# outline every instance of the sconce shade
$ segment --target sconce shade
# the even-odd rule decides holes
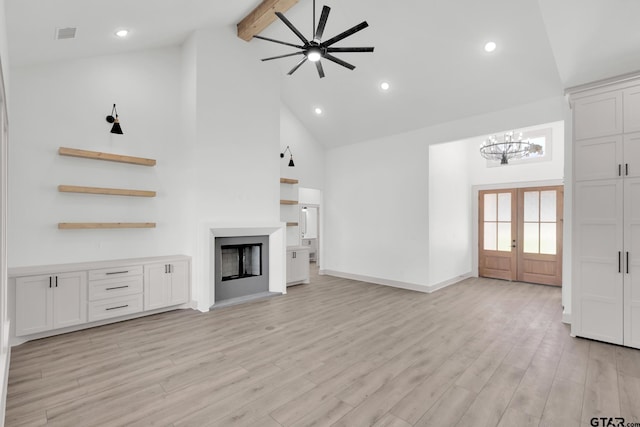
[[[295,166],[294,162],[292,158],[292,157],[291,155],[290,160],[288,164],[289,167],[293,167]]]
[[[122,131],[118,118],[117,119],[117,115],[113,125],[113,126],[110,132],[114,134],[123,134],[123,131]]]

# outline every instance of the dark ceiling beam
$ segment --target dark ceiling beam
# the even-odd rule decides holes
[[[253,37],[261,32],[271,24],[277,18],[274,12],[285,12],[298,2],[298,0],[264,0],[237,25],[237,33],[238,37],[246,41],[250,41]]]

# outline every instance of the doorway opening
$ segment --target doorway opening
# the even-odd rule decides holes
[[[478,211],[478,275],[484,277],[557,286],[562,286],[563,186],[546,186],[513,189],[479,190]]]
[[[309,248],[309,259],[310,263],[314,263],[319,266],[319,239],[320,235],[319,230],[320,226],[319,205],[313,204],[304,204],[300,206],[300,218],[299,225],[301,245]]]

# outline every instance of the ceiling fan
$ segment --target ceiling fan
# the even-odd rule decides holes
[[[331,47],[336,43],[368,27],[368,23],[365,21],[325,41],[321,41],[330,11],[329,7],[325,5],[322,10],[320,18],[316,29],[315,26],[315,0],[313,1],[313,23],[315,34],[311,40],[307,40],[301,32],[280,12],[274,12],[277,16],[302,42],[302,46],[256,35],[252,37],[296,48],[301,50],[296,52],[262,59],[262,61],[266,61],[300,55],[305,55],[287,74],[292,75],[303,64],[308,60],[315,63],[320,78],[326,77],[320,59],[325,59],[333,62],[351,70],[355,69],[355,66],[332,55],[333,53],[348,52],[373,52],[375,47]]]

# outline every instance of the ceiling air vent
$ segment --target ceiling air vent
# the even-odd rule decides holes
[[[66,39],[71,39],[75,38],[77,28],[73,27],[69,27],[65,28],[56,28],[56,30],[55,39],[59,40]]]

